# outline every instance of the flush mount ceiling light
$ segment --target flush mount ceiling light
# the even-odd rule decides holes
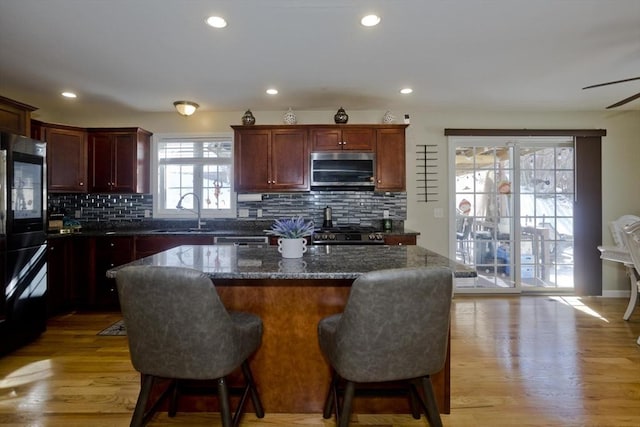
[[[266,90],[266,93],[270,95],[274,95],[278,94],[278,90],[274,88],[270,88]]]
[[[62,96],[68,98],[77,98],[77,95],[75,93],[67,91],[61,93]]]
[[[199,105],[193,102],[187,101],[177,101],[173,103],[173,104],[178,112],[180,114],[184,116],[189,116],[193,114],[199,106]]]
[[[372,14],[363,17],[360,22],[363,26],[367,27],[371,27],[375,26],[379,24],[381,19],[379,16]]]
[[[211,16],[206,19],[206,22],[209,26],[220,29],[220,28],[224,28],[227,26],[227,22],[224,18],[217,16]]]
[[[409,88],[404,88],[400,90],[400,93],[403,94],[409,94],[413,92],[413,89]]]

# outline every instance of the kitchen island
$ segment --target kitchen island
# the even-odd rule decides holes
[[[266,412],[282,413],[321,413],[331,377],[329,366],[323,358],[317,340],[317,323],[322,318],[342,311],[347,300],[351,284],[361,273],[390,268],[421,267],[449,267],[456,277],[474,277],[476,272],[443,256],[418,246],[355,245],[339,246],[311,246],[301,259],[283,259],[275,246],[261,247],[248,247],[220,245],[183,245],[130,263],[125,265],[148,265],[193,268],[208,274],[212,279],[227,309],[251,312],[261,317],[264,323],[263,344],[250,361]],[[408,399],[403,397],[387,399],[361,398],[354,400],[354,411],[362,413],[403,413],[409,411]],[[449,354],[445,368],[432,378],[441,413],[450,413]],[[214,410],[212,399],[191,402],[191,410]],[[107,271],[107,277],[115,278],[121,266]]]

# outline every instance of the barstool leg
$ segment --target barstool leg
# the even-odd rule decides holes
[[[331,417],[332,408],[335,402],[337,402],[336,389],[338,378],[337,374],[334,371],[332,378],[330,386],[325,401],[323,412],[323,418],[328,419]],[[336,410],[336,415],[338,415],[337,408]]]
[[[433,427],[442,427],[442,423],[436,401],[431,381],[429,375],[421,378],[422,380],[425,398],[425,406],[426,416],[430,426]]]
[[[256,387],[252,374],[250,367],[246,359],[242,364],[242,370],[246,380],[249,385],[250,389],[251,397],[254,408],[257,418],[264,418],[264,410],[258,393]]]
[[[355,383],[351,381],[346,381],[344,396],[342,405],[342,409],[338,423],[338,427],[348,427],[350,419],[352,403],[353,398],[355,389]]]
[[[223,427],[232,427],[232,420],[229,399],[229,395],[225,377],[217,379],[218,389],[218,395],[220,406],[220,410],[222,423]]]
[[[130,427],[139,427],[144,425],[145,417],[145,410],[153,385],[155,378],[151,375],[142,374],[142,383],[141,388],[134,411],[130,425]]]
[[[420,413],[419,403],[421,402],[421,398],[419,394],[416,386],[413,380],[409,385],[409,395],[410,407],[412,415],[414,419],[420,419]]]

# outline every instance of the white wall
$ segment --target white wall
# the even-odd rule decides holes
[[[407,112],[411,117],[411,124],[407,130],[407,188],[408,218],[405,226],[421,233],[418,244],[445,255],[449,254],[449,240],[448,235],[449,219],[447,139],[444,135],[444,128],[575,129],[606,129],[608,135],[603,138],[603,218],[602,231],[604,244],[613,244],[608,228],[608,222],[624,214],[640,214],[640,111],[628,111],[523,113],[519,112],[404,111],[395,113],[398,117]],[[239,124],[244,111],[218,113],[198,111],[191,117],[186,118],[174,113],[148,113],[119,115],[115,113],[96,117],[88,116],[79,111],[71,118],[35,111],[33,117],[43,121],[88,127],[113,126],[140,126],[154,133],[176,133],[231,132],[230,125]],[[439,149],[439,174],[440,196],[438,202],[424,203],[417,200],[415,151],[418,144],[437,144]],[[608,262],[603,263],[603,289],[610,295],[629,290],[628,281],[621,266]],[[296,111],[299,124],[333,123],[334,111]],[[348,123],[380,123],[385,110],[373,111],[351,111],[345,106],[350,117]],[[257,124],[282,124],[283,111],[253,111]],[[442,208],[445,214],[443,218],[434,218],[434,208]]]

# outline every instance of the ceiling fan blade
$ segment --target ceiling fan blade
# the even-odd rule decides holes
[[[622,100],[618,102],[607,107],[606,108],[608,109],[615,108],[619,106],[623,105],[636,99],[640,98],[640,92],[636,94]]]
[[[581,88],[583,89],[587,89],[604,86],[609,85],[626,82],[636,80],[640,80],[640,77],[633,77],[635,78],[631,78],[620,80],[609,82],[598,84],[592,85],[585,87]]]

